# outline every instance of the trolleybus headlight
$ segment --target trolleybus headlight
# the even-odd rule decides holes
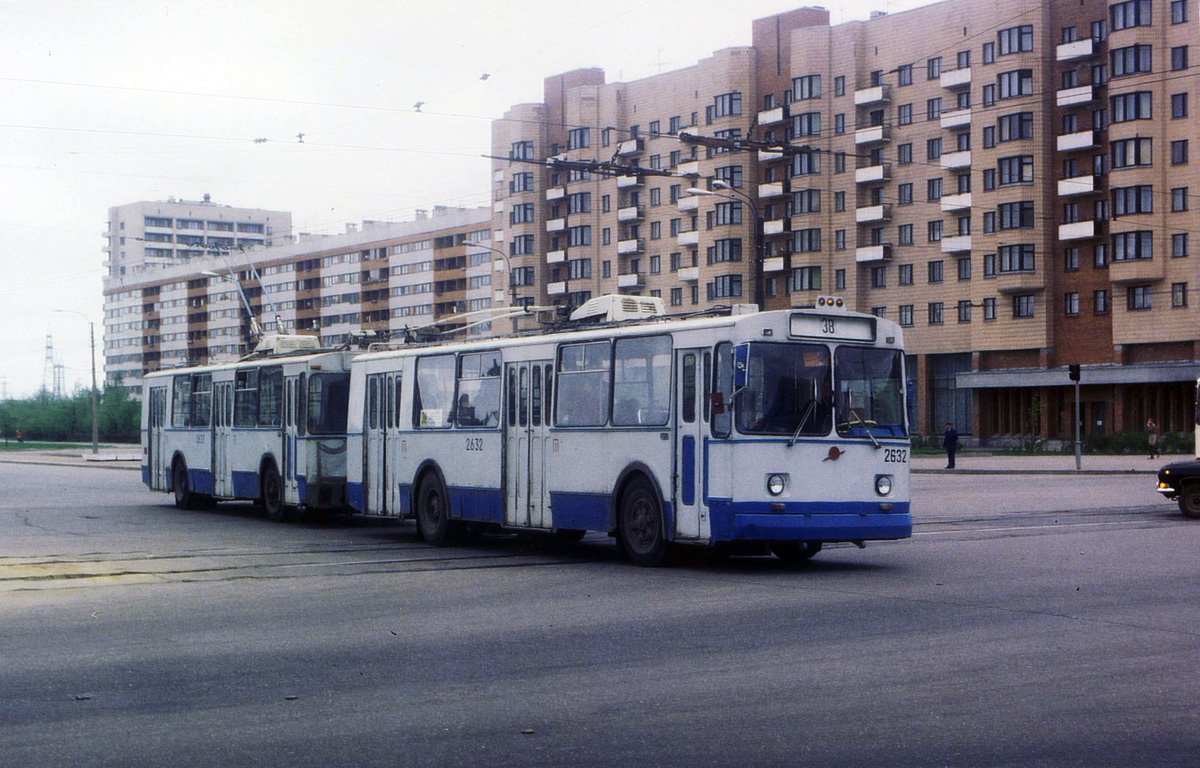
[[[773,474],[768,476],[767,483],[767,488],[769,493],[774,496],[779,496],[784,492],[786,485],[785,477],[781,474]]]
[[[878,495],[883,496],[889,495],[892,489],[893,479],[891,475],[877,475],[875,481],[875,489]]]

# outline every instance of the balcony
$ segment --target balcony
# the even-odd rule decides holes
[[[781,272],[785,270],[785,259],[781,256],[773,257],[765,258],[762,263],[762,268],[764,273],[768,273]]]
[[[619,289],[639,288],[643,287],[645,283],[645,278],[644,273],[639,272],[631,273],[618,274],[617,279],[617,285]]]
[[[957,169],[968,168],[972,165],[971,151],[957,151],[943,154],[940,159],[940,165],[943,170],[952,170]]]
[[[854,102],[855,106],[864,106],[890,102],[891,92],[891,87],[888,85],[879,85],[877,86],[859,89],[854,92]]]
[[[855,172],[855,181],[859,184],[885,183],[891,180],[891,164],[879,164],[857,168]]]
[[[943,212],[950,212],[966,210],[972,208],[972,198],[971,193],[958,193],[960,194],[947,195],[943,196],[940,201],[940,207]]]
[[[872,262],[887,261],[892,258],[892,248],[891,244],[880,244],[869,246],[856,248],[855,253],[855,258],[857,263],[865,263]]]
[[[969,252],[972,248],[972,239],[970,235],[957,235],[959,236],[945,237],[941,240],[941,253],[956,253]]]
[[[763,222],[763,232],[764,236],[772,236],[791,233],[791,220],[787,218],[768,220]]]
[[[547,252],[546,259],[547,263],[561,263],[567,261],[567,252],[564,248],[559,250],[556,250]]]
[[[1096,99],[1096,90],[1092,84],[1058,90],[1056,96],[1056,104],[1060,107],[1089,104],[1093,103]]]
[[[677,276],[680,281],[689,282],[697,282],[699,278],[699,267],[681,267],[677,272]]]
[[[758,114],[757,121],[760,126],[772,125],[784,122],[789,118],[787,106],[781,106],[772,109],[760,111]]]
[[[566,188],[562,186],[545,189],[545,199],[548,201],[558,200],[564,198],[566,195]]]
[[[644,251],[644,239],[637,238],[635,239],[618,240],[617,245],[617,253],[620,255],[630,255],[639,254]]]
[[[645,214],[643,206],[629,206],[627,207],[619,208],[617,212],[617,220],[620,222],[628,222],[637,221],[643,219]]]
[[[494,213],[500,214],[504,212],[505,208],[505,201],[501,200],[497,201],[493,204],[493,209]]]
[[[856,208],[856,222],[861,224],[886,221],[891,219],[891,204],[880,204],[871,206]]]
[[[677,233],[676,237],[678,245],[683,246],[697,246],[699,239],[699,230],[685,230]]]
[[[1102,228],[1094,221],[1085,221],[1062,224],[1058,226],[1058,238],[1060,241],[1085,239],[1093,239],[1102,236]]]
[[[623,140],[617,144],[616,153],[619,156],[632,156],[642,153],[644,149],[645,140],[641,138]]]
[[[627,175],[625,176],[618,176],[616,185],[618,189],[622,189],[642,186],[644,181],[642,176],[638,175]]]
[[[759,149],[757,155],[759,162],[766,163],[780,161],[786,159],[785,153],[781,150],[777,150]]]
[[[1156,259],[1132,259],[1110,262],[1108,278],[1112,283],[1157,282],[1165,279],[1165,271],[1168,259],[1160,258]]]
[[[953,89],[970,87],[972,78],[972,72],[970,66],[958,69],[943,71],[940,76],[940,84],[942,88]]]
[[[678,210],[682,212],[694,211],[698,210],[700,200],[699,196],[693,195],[685,195],[680,197],[677,203]]]
[[[1097,132],[1092,130],[1086,130],[1066,134],[1062,134],[1057,137],[1057,150],[1061,152],[1069,152],[1093,149],[1099,146],[1099,140]]]
[[[554,282],[547,284],[547,294],[552,296],[565,294],[567,291],[567,283],[563,280],[558,282]]]
[[[941,115],[940,122],[942,129],[970,128],[972,117],[970,108],[966,108],[944,113]]]
[[[758,198],[771,198],[785,195],[784,182],[772,182],[760,184],[758,190]]]
[[[860,146],[865,145],[887,142],[891,140],[891,131],[890,126],[878,125],[880,126],[871,126],[857,129],[854,134],[855,144]]]
[[[557,218],[555,219],[551,219],[546,222],[546,232],[558,232],[566,230],[567,222],[565,218]]]
[[[1093,194],[1101,190],[1098,189],[1099,178],[1094,175],[1085,175],[1058,180],[1057,185],[1057,189],[1059,197]]]
[[[691,176],[698,177],[700,174],[699,160],[688,160],[679,163],[676,169],[678,174],[685,176]]]
[[[1059,44],[1056,49],[1056,61],[1061,62],[1072,61],[1089,57],[1095,53],[1095,43],[1091,37],[1072,42]]]

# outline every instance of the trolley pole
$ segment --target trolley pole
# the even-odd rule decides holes
[[[1074,408],[1075,434],[1075,465],[1077,470],[1081,470],[1081,414],[1080,391],[1081,370],[1079,364],[1071,364],[1068,368],[1070,379],[1074,382],[1075,396]]]

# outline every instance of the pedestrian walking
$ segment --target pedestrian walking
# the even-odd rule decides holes
[[[1157,442],[1159,434],[1159,429],[1155,420],[1152,417],[1147,419],[1145,429],[1148,434],[1149,452],[1149,459],[1152,460],[1161,455],[1157,448]]]
[[[18,443],[23,443],[23,435],[21,430],[17,428],[16,432],[16,436]]]
[[[946,468],[951,469],[955,468],[955,455],[957,450],[959,435],[951,422],[945,424],[946,429],[943,436],[943,446],[947,453],[948,463]]]

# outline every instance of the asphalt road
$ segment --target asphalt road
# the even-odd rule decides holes
[[[595,535],[569,552],[510,537],[439,551],[419,543],[411,525],[347,520],[289,526],[270,524],[245,504],[184,513],[137,485],[137,473],[0,465],[0,766],[446,766],[451,765],[1191,766],[1200,754],[1198,552],[1200,528],[1154,495],[1149,477],[913,476],[917,534],[905,542],[825,549],[808,567],[789,568],[770,558],[687,557],[670,569],[644,570],[619,562],[609,540]]]

